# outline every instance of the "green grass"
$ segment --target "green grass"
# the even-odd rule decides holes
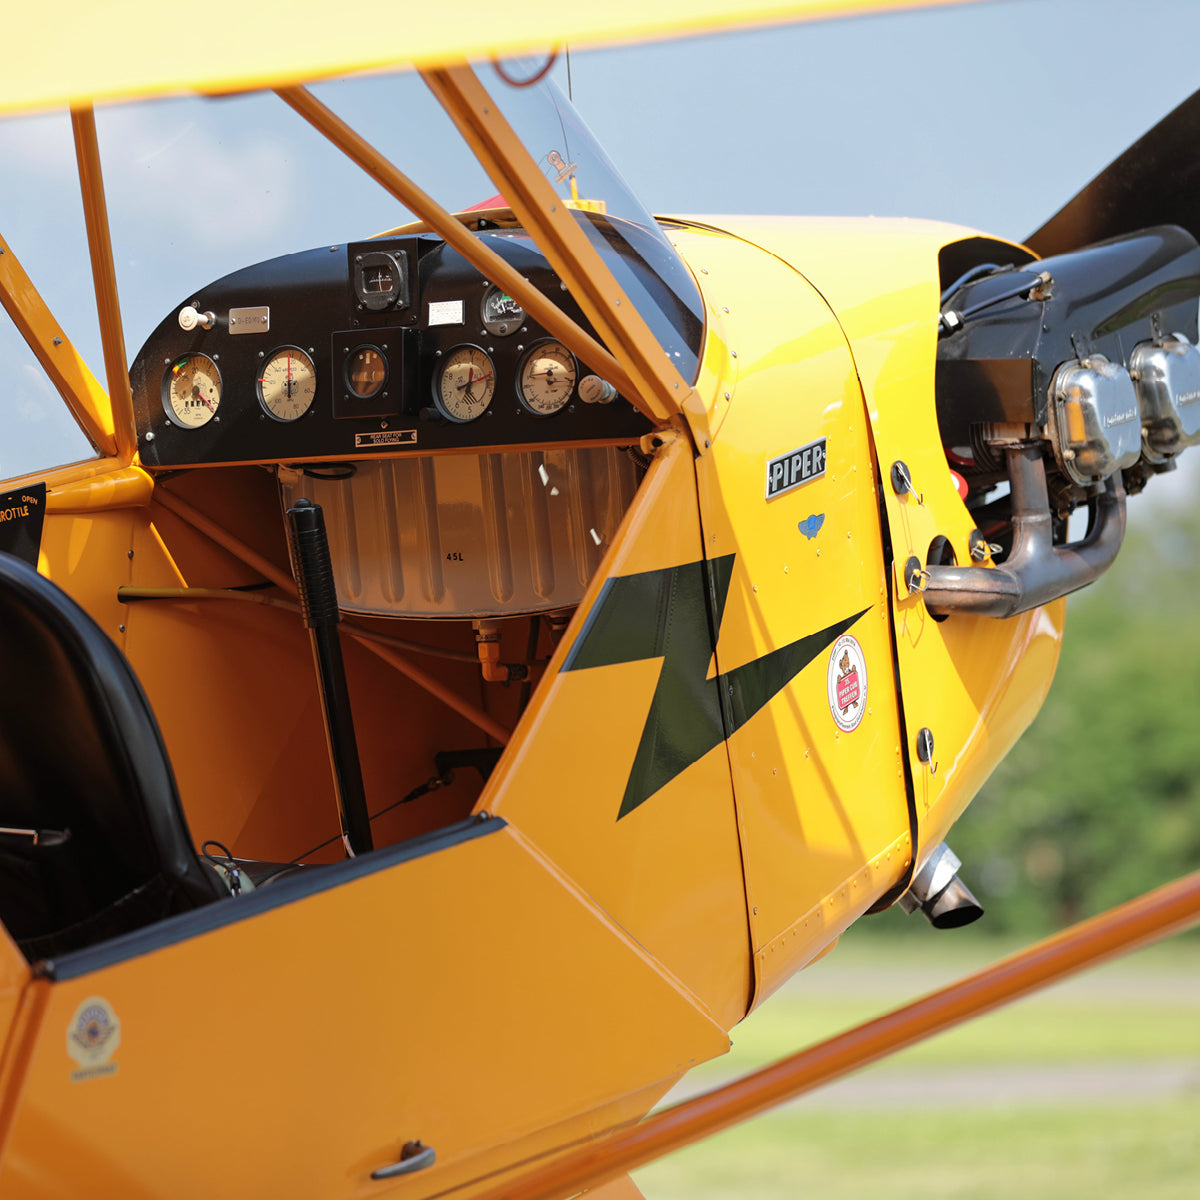
[[[1013,1061],[1071,1062],[1093,1059],[1169,1059],[1184,1056],[1200,1057],[1200,1007],[1148,1001],[1134,1006],[1115,999],[1081,1003],[1031,998],[913,1047],[889,1060],[895,1070],[915,1064],[982,1064]],[[731,1070],[750,1070],[881,1013],[879,1006],[852,996],[841,1003],[829,1000],[805,1001],[802,997],[784,996],[732,1032],[734,1053],[698,1069],[709,1076],[727,1076]]]
[[[649,1200],[770,1200],[811,1195],[831,1200],[886,1196],[890,1199],[1069,1200],[1074,1197],[1167,1200],[1200,1195],[1200,1088],[1140,1101],[1112,1089],[1071,1101],[1030,1096],[1028,1103],[987,1100],[986,1070],[1103,1062],[1136,1071],[1139,1063],[1193,1062],[1200,1082],[1200,945],[1178,941],[1140,953],[974,1021],[861,1072],[897,1079],[911,1073],[916,1096],[924,1075],[975,1071],[984,1082],[974,1103],[904,1104],[863,1097],[821,1109],[818,1092],[806,1105],[781,1109],[641,1169],[634,1177]],[[889,945],[857,935],[791,983],[734,1031],[731,1055],[694,1071],[688,1083],[708,1087],[828,1036],[1001,957],[1014,947],[959,935],[960,941],[908,941]]]
[[[890,1200],[1074,1200],[1193,1200],[1200,1190],[1200,1100],[1190,1098],[1140,1106],[968,1110],[964,1111],[831,1113],[793,1110],[769,1115],[643,1168],[634,1177],[648,1200],[776,1200],[785,1197],[818,1196],[823,1200],[857,1200],[862,1197],[886,1197]]]

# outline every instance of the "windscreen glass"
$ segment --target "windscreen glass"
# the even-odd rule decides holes
[[[587,234],[591,242],[683,376],[693,382],[696,376],[703,333],[703,303],[693,279],[661,228],[645,210],[561,90],[549,79],[537,80],[540,64],[535,61],[510,60],[476,68],[478,75],[545,176]]]

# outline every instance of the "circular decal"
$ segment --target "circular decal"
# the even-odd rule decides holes
[[[852,635],[843,635],[834,644],[829,658],[827,678],[828,700],[833,718],[840,729],[849,732],[857,728],[866,710],[867,672],[862,647]]]
[[[76,1077],[109,1073],[116,1069],[109,1061],[120,1044],[120,1022],[110,1004],[101,997],[89,997],[79,1005],[68,1027],[66,1041],[68,1053],[81,1068]]]

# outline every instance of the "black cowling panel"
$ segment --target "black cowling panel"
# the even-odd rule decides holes
[[[0,833],[0,918],[31,960],[76,949],[224,896],[222,883],[195,855],[163,743],[146,697],[126,659],[91,618],[60,589],[18,559],[0,555],[0,827],[39,830],[38,841],[22,834]]]

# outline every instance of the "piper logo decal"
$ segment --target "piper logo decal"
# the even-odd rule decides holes
[[[821,437],[815,441],[788,453],[770,460],[767,465],[765,498],[770,500],[823,475],[826,468],[826,437]]]
[[[864,714],[867,689],[867,674],[864,655],[861,646],[853,636],[847,634],[838,638],[830,653],[827,680],[830,710],[835,722],[842,731],[850,732],[858,727]]]

